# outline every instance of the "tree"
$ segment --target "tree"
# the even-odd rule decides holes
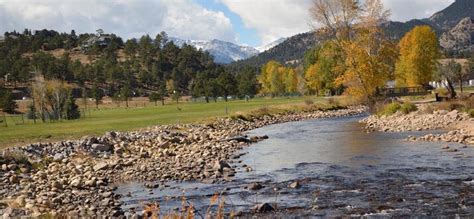
[[[90,92],[91,98],[93,98],[95,101],[96,109],[98,109],[98,107],[104,95],[102,90],[99,88],[98,87],[96,83],[94,83],[92,88]]]
[[[335,83],[335,79],[341,76],[345,69],[344,56],[344,51],[333,41],[327,41],[319,48],[313,52],[314,54],[308,54],[316,59],[312,62],[309,57],[306,58],[308,63],[313,63],[306,69],[305,74],[305,80],[310,91],[314,92],[318,94],[320,90],[330,90],[332,94],[336,89],[340,89],[340,87],[337,87]]]
[[[81,115],[80,114],[79,106],[76,104],[75,99],[71,91],[69,94],[66,102],[65,111],[66,119],[69,120],[79,119]]]
[[[15,112],[18,107],[11,92],[7,91],[5,91],[3,95],[0,99],[1,103],[0,104],[1,109],[2,107],[3,112],[11,113],[15,113]]]
[[[391,66],[395,60],[396,54],[395,46],[387,39],[379,27],[380,22],[386,20],[386,16],[387,12],[384,11],[382,3],[378,0],[367,0],[363,8],[365,13],[359,15],[360,22],[357,27],[354,38],[351,40],[342,41],[342,46],[345,58],[344,73],[336,79],[336,83],[347,87],[345,92],[362,100],[366,101],[370,104],[374,104],[374,97],[379,89],[383,87],[390,76]]]
[[[132,91],[129,85],[125,85],[125,87],[124,85],[120,91],[120,96],[123,101],[125,101],[127,109],[129,106],[129,101],[130,101],[133,94],[132,95]]]
[[[254,69],[247,67],[237,74],[236,78],[237,80],[237,88],[239,96],[242,98],[247,96],[252,97],[256,94],[257,94],[258,88],[258,83],[256,77],[256,75]]]
[[[235,94],[237,89],[235,77],[230,73],[226,71],[222,71],[219,75],[217,79],[217,83],[220,88],[220,92],[221,91],[225,101],[227,101],[229,95]]]
[[[437,59],[440,57],[439,46],[436,34],[429,26],[417,26],[405,35],[401,40],[399,44],[400,52],[399,60],[396,64],[396,68],[395,75],[398,86],[427,86],[432,79],[433,73],[435,73],[437,64]]]
[[[288,68],[284,76],[285,77],[284,79],[285,89],[286,93],[291,94],[293,94],[297,92],[298,90],[298,86],[299,80],[298,75],[294,69],[290,68]]]
[[[46,81],[46,99],[52,111],[51,118],[60,120],[64,118],[63,114],[65,105],[68,95],[70,91],[69,85],[67,85],[64,81],[56,80],[49,80],[51,81]]]
[[[330,37],[335,37],[338,43],[351,38],[353,31],[354,23],[359,19],[363,9],[360,4],[358,0],[313,0],[313,4],[310,10],[310,13],[312,17],[318,24],[322,25],[322,28],[317,30],[317,32],[326,34]]]
[[[163,98],[163,97],[160,93],[156,92],[153,92],[149,94],[149,100],[150,102],[154,102],[155,106],[157,105],[157,101],[162,100]]]
[[[449,93],[449,97],[454,99],[457,95],[453,83],[455,79],[457,74],[462,71],[462,67],[458,62],[457,64],[454,60],[450,60],[448,63],[444,64],[440,64],[437,69],[437,71],[434,78],[441,82],[447,89]]]

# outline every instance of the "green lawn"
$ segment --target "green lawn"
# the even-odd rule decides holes
[[[69,138],[78,138],[85,135],[100,135],[107,131],[113,130],[120,131],[127,131],[160,124],[187,123],[211,119],[213,118],[226,116],[226,106],[229,114],[248,111],[265,106],[274,106],[290,104],[300,104],[304,103],[305,97],[293,97],[295,98],[253,99],[248,102],[241,100],[225,102],[209,103],[179,103],[179,111],[177,105],[153,106],[142,108],[121,108],[97,110],[92,110],[86,113],[86,117],[79,120],[72,121],[52,122],[43,123],[39,121],[34,125],[31,120],[23,122],[21,117],[7,117],[8,128],[0,124],[0,148],[40,141],[51,141]],[[322,97],[309,97],[316,103],[324,101]]]

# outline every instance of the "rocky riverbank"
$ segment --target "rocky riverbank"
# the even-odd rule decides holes
[[[451,111],[441,110],[435,111],[432,113],[426,113],[419,110],[408,114],[397,113],[390,116],[382,116],[372,115],[360,121],[360,122],[365,124],[366,129],[370,131],[395,132],[417,131],[436,130],[450,130],[446,133],[440,134],[430,134],[420,137],[409,136],[408,140],[415,141],[434,141],[455,142],[465,144],[470,144],[474,145],[474,132],[472,131],[474,124],[474,119],[470,117],[467,113],[456,110]]]
[[[347,109],[328,111],[315,110],[304,112],[290,111],[273,115],[266,114],[246,120],[236,119],[222,119],[206,124],[185,124],[158,126],[135,132],[109,132],[99,137],[85,137],[81,140],[52,143],[33,144],[5,150],[0,158],[0,214],[6,217],[27,216],[36,216],[44,214],[80,216],[119,216],[124,214],[121,208],[120,196],[114,193],[114,184],[122,182],[141,181],[148,187],[158,187],[162,181],[198,180],[211,183],[229,180],[236,174],[230,160],[238,158],[236,152],[252,143],[265,139],[265,136],[240,136],[243,132],[271,124],[302,120],[348,116],[359,114],[365,112],[365,107],[351,107]]]

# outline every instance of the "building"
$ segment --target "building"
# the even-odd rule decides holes
[[[108,34],[104,34],[103,30],[101,29],[99,29],[95,35],[93,35],[83,42],[81,46],[82,51],[87,51],[93,47],[95,45],[99,46],[100,47],[106,47],[110,44],[113,39],[112,35]]]

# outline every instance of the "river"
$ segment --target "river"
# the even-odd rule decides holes
[[[305,216],[316,217],[361,216],[377,217],[382,216],[451,216],[474,217],[474,148],[468,148],[458,144],[448,144],[452,148],[458,149],[457,153],[441,149],[447,143],[417,142],[406,142],[407,135],[419,136],[426,132],[400,133],[366,133],[358,121],[361,117],[346,118],[302,121],[272,125],[247,132],[251,136],[269,135],[269,139],[252,145],[242,151],[242,156],[231,163],[238,171],[232,181],[220,184],[207,184],[196,182],[168,182],[156,189],[147,189],[140,183],[120,185],[116,193],[121,194],[125,209],[135,208],[140,211],[144,202],[159,202],[162,213],[177,210],[182,206],[182,196],[186,197],[187,203],[192,203],[199,214],[204,215],[208,211],[215,210],[215,206],[209,207],[211,197],[217,193],[226,202],[225,211],[243,212],[244,217],[258,203],[269,203],[277,209],[276,216]],[[253,183],[258,183],[264,187],[258,190],[250,190],[244,187]],[[300,184],[297,189],[287,186],[296,181]],[[248,173],[244,165],[250,166],[253,170]]]

